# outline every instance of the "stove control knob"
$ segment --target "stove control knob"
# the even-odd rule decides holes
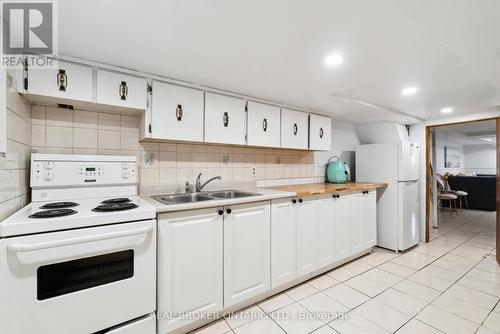
[[[130,177],[130,173],[128,172],[124,172],[126,171],[122,172],[122,178],[124,179],[128,179]]]
[[[50,170],[54,168],[54,163],[52,162],[45,162],[44,164],[44,168],[48,170]]]
[[[45,181],[49,181],[53,180],[54,176],[54,173],[46,172],[48,173],[45,173],[43,177]]]
[[[127,163],[122,163],[122,169],[125,170],[129,169],[129,164]]]

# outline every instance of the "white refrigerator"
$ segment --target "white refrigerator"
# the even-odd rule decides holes
[[[387,188],[377,190],[377,246],[397,251],[405,250],[417,244],[420,239],[419,215],[420,211],[419,188],[419,153],[420,149],[418,143],[405,142],[361,145],[356,148],[356,182],[383,182],[388,184]]]

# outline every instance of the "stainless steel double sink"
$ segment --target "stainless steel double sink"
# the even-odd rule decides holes
[[[219,199],[229,199],[249,197],[256,196],[260,196],[261,194],[242,191],[232,190],[221,190],[223,191],[203,192],[180,194],[164,195],[160,195],[150,196],[155,200],[164,204],[171,205],[176,204],[191,203],[214,200]]]

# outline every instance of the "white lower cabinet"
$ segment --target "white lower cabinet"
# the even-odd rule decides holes
[[[335,248],[335,257],[337,261],[344,259],[351,255],[351,231],[350,227],[351,221],[351,195],[345,194],[343,195],[338,195],[334,200],[334,208],[333,212],[335,225],[335,236],[334,240]]]
[[[364,201],[364,194],[360,193],[355,193],[351,195],[351,205],[350,228],[351,254],[357,253],[363,249],[363,240],[362,219],[362,213]]]
[[[316,230],[317,240],[316,238],[317,260],[317,266],[318,268],[330,265],[335,262],[335,205],[334,198],[330,197],[319,199],[316,202],[315,214]]]
[[[189,323],[189,320],[179,319],[183,312],[215,312],[223,309],[223,216],[219,214],[217,208],[163,214],[159,215],[158,226],[158,292],[157,307],[159,319],[158,324],[158,333],[166,333]]]
[[[224,307],[229,307],[266,291],[270,289],[270,260],[271,256],[270,247],[271,212],[269,202],[238,205],[227,207],[224,214]]]
[[[363,234],[363,243],[365,248],[375,247],[377,240],[377,232],[376,219],[377,215],[376,210],[376,191],[372,190],[373,191],[367,191],[363,196],[363,200],[361,214],[361,218]]]
[[[297,269],[296,256],[296,239],[297,217],[297,210],[296,199],[274,200],[272,205],[271,226],[271,287],[273,288],[291,281],[296,278]]]
[[[296,241],[297,249],[297,276],[301,276],[309,273],[315,270],[317,266],[316,235],[316,227],[317,223],[315,217],[316,200],[310,199],[304,200],[300,198],[297,210],[297,243]]]

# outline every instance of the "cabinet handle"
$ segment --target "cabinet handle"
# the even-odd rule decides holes
[[[59,87],[59,91],[66,91],[67,83],[68,82],[66,72],[65,74],[65,70],[62,70],[60,69],[56,77],[57,77],[57,84]]]
[[[128,87],[126,81],[121,81],[121,83],[119,87],[119,93],[121,100],[126,100],[126,99],[128,95]]]
[[[218,214],[221,215],[223,215],[224,211],[222,210],[218,210]]]
[[[228,127],[229,121],[229,114],[226,112],[224,112],[223,117],[223,123],[224,127]]]
[[[298,200],[300,204],[301,203],[303,202],[303,199],[300,199]]]
[[[263,131],[266,132],[267,130],[268,125],[267,120],[265,117],[263,120],[263,125],[262,123],[263,129]]]
[[[181,104],[178,104],[176,110],[176,115],[177,121],[182,121],[183,115],[183,108]]]
[[[324,133],[323,128],[320,128],[319,134],[320,138],[323,138]]]
[[[339,196],[341,195],[333,195],[333,198],[337,198],[336,199],[341,197]]]
[[[231,209],[227,209],[226,212],[227,214],[231,214],[232,210]]]
[[[292,199],[292,203],[295,204],[297,203],[297,200],[296,199]]]
[[[296,135],[297,135],[298,131],[298,127],[296,123],[293,125],[293,134]]]

